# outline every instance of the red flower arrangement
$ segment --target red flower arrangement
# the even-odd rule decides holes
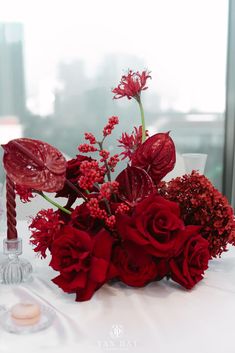
[[[25,203],[35,194],[39,194],[59,209],[41,210],[32,221],[30,227],[31,233],[31,243],[35,246],[34,250],[43,257],[51,254],[50,266],[60,274],[52,281],[67,293],[75,293],[77,302],[87,300],[104,284],[111,280],[119,280],[130,286],[139,287],[165,277],[178,283],[189,290],[202,279],[211,257],[219,255],[225,250],[228,243],[235,244],[233,211],[223,196],[214,188],[206,177],[195,172],[167,183],[162,182],[162,178],[175,167],[175,145],[168,133],[159,133],[149,137],[145,127],[144,111],[141,100],[141,92],[147,89],[146,85],[150,75],[146,70],[141,73],[129,71],[127,75],[123,76],[119,85],[113,89],[115,99],[124,97],[136,99],[140,109],[142,126],[134,128],[133,134],[123,133],[118,142],[123,151],[112,155],[104,147],[107,138],[119,122],[118,117],[112,115],[104,128],[101,139],[97,139],[92,133],[85,133],[85,142],[78,147],[80,153],[73,159],[66,163],[59,151],[40,141],[28,139],[17,139],[4,146],[4,165],[8,174],[16,186],[16,190]],[[112,176],[116,166],[121,158],[129,158],[128,166],[113,180]],[[56,197],[63,197],[67,199],[64,207],[45,195],[43,191],[56,192]],[[77,199],[81,201],[80,205],[74,206]]]

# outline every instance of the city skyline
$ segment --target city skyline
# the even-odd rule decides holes
[[[27,105],[33,113],[45,116],[52,113],[52,107],[55,92],[61,84],[58,78],[58,68],[61,63],[69,64],[77,60],[82,60],[84,64],[84,71],[89,81],[94,79],[105,61],[112,54],[118,56],[127,55],[144,59],[146,67],[138,67],[133,60],[118,67],[119,76],[129,68],[142,70],[146,68],[152,71],[151,89],[160,97],[160,105],[162,111],[172,108],[178,111],[187,112],[195,108],[203,112],[224,112],[226,54],[227,22],[227,0],[212,1],[184,0],[173,1],[145,0],[147,12],[143,17],[141,8],[136,1],[134,8],[132,2],[120,0],[113,17],[113,6],[108,0],[102,0],[98,3],[90,0],[84,3],[70,0],[43,2],[37,3],[25,0],[19,1],[9,0],[1,4],[0,21],[19,21],[24,25],[25,39],[25,54]],[[124,13],[130,13],[129,21],[124,20]],[[135,18],[142,18],[141,23],[135,23]],[[213,5],[213,17],[210,11]]]
[[[0,23],[0,116],[14,116],[22,119],[25,114],[25,106],[26,102],[25,85],[24,63],[23,50],[23,25],[19,23]]]

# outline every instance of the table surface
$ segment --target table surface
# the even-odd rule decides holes
[[[11,353],[16,352],[33,353],[48,352],[52,353],[75,352],[88,353],[113,352],[148,353],[235,353],[234,331],[235,327],[235,249],[231,248],[220,259],[212,260],[203,280],[192,291],[187,291],[170,281],[164,280],[150,284],[144,288],[134,289],[119,283],[103,286],[90,301],[81,303],[74,302],[75,296],[64,293],[50,281],[57,274],[48,265],[49,259],[43,260],[37,258],[28,243],[29,235],[26,222],[18,222],[19,235],[24,239],[24,257],[32,262],[34,269],[34,277],[33,282],[15,286],[0,285],[0,304],[9,307],[22,300],[33,300],[53,308],[57,314],[53,325],[46,330],[37,333],[21,335],[11,334],[0,328],[0,353]]]

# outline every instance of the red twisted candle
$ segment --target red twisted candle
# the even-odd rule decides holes
[[[16,210],[15,193],[15,189],[14,184],[11,179],[7,176],[6,179],[6,189],[7,191],[6,196],[7,200],[6,204],[7,210],[7,238],[8,240],[17,239],[16,218]]]

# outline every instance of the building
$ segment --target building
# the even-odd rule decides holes
[[[16,23],[0,23],[0,121],[2,116],[15,116],[21,120],[25,113],[25,83],[24,74],[23,51],[23,28],[22,24]]]

